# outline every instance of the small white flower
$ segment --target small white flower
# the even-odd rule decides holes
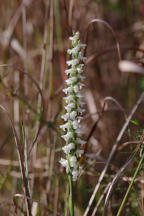
[[[80,106],[80,107],[84,107],[82,106],[85,105],[85,102],[84,102],[79,99],[77,102]]]
[[[78,39],[79,41],[79,32],[76,32],[73,37],[69,37],[70,41],[71,39],[74,44]]]
[[[77,77],[75,76],[68,79],[72,80],[70,81],[72,82],[76,82],[77,81]]]
[[[79,98],[83,98],[83,95],[80,93],[78,93],[77,96]]]
[[[65,131],[65,130],[69,128],[70,126],[69,122],[66,123],[60,126],[61,129]]]
[[[65,109],[68,111],[66,112],[70,112],[73,107],[74,109],[76,105],[74,104],[76,103],[71,103],[66,106],[65,105]]]
[[[73,127],[75,130],[79,128],[80,128],[80,124],[79,124],[78,120],[74,120],[73,123]]]
[[[82,80],[86,79],[85,78],[85,76],[79,75],[78,77]]]
[[[65,121],[67,121],[69,116],[68,113],[65,114],[60,117]]]
[[[81,140],[83,139],[77,138],[77,140],[76,140],[78,144],[82,145],[86,144],[86,141]]]
[[[69,103],[72,99],[73,101],[73,95],[69,95],[69,96],[62,98],[67,102],[65,103]]]
[[[77,135],[80,136],[83,134],[85,133],[81,130],[79,129],[77,129],[77,130]]]
[[[77,59],[72,59],[74,60],[70,60],[66,62],[68,66],[72,66],[72,67],[77,65],[78,63],[79,65],[79,60]]]
[[[78,123],[82,122],[80,121],[83,120],[83,117],[78,116],[80,117],[76,118],[78,119]]]
[[[75,82],[79,79],[78,78],[74,76],[74,77],[69,78],[65,81],[67,84],[68,85],[74,84],[72,83]]]
[[[78,110],[77,108],[78,112],[82,113],[81,114],[85,112],[85,109],[78,108]]]
[[[79,171],[78,170],[74,170],[72,171],[73,181],[76,181],[78,177],[79,173]]]
[[[85,63],[87,58],[82,56],[82,54],[83,53],[79,52],[79,59]]]
[[[70,163],[71,167],[75,167],[77,162],[77,160],[76,156],[72,156],[70,159]]]
[[[75,144],[73,143],[71,143],[67,145],[62,148],[65,154],[69,154],[71,150],[75,148]]]
[[[63,92],[66,94],[72,91],[72,87],[68,87],[68,88],[63,89]]]
[[[83,69],[79,67],[78,66],[77,70],[80,75],[83,71]]]
[[[73,143],[69,143],[69,147],[72,149],[76,148],[75,147],[75,144]]]
[[[83,69],[84,65],[85,64],[78,64],[80,65],[76,68],[79,69]]]
[[[74,68],[70,68],[70,69],[65,70],[65,72],[67,75],[75,72],[75,69]]]
[[[84,48],[88,45],[84,44],[81,44],[81,43],[78,45],[82,48]]]
[[[62,166],[67,167],[68,165],[68,161],[66,159],[60,158],[62,159],[58,162],[60,162]]]
[[[80,53],[80,46],[78,44],[77,46],[71,49],[68,49],[67,53],[68,51],[68,54],[74,54],[74,55],[78,54],[79,51]]]
[[[75,120],[76,116],[77,116],[77,112],[76,111],[72,111],[70,114],[70,118],[71,120]]]
[[[70,153],[70,149],[67,145],[63,147],[62,150],[63,150],[65,154],[69,154]]]
[[[86,86],[82,83],[79,83],[80,89],[80,90],[84,87],[82,86]]]
[[[73,138],[73,136],[72,132],[67,132],[67,134],[61,136],[66,142],[71,138]]]
[[[76,152],[78,155],[78,157],[82,157],[81,156],[84,152],[84,150],[77,150]]]
[[[75,93],[78,93],[79,91],[79,89],[78,85],[75,85],[73,88]]]

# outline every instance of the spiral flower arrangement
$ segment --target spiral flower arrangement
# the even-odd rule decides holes
[[[66,97],[64,97],[66,104],[65,108],[66,112],[62,117],[62,118],[65,122],[66,123],[60,126],[61,128],[65,133],[62,137],[65,140],[66,144],[62,149],[66,155],[66,159],[62,158],[61,159],[60,161],[61,165],[65,167],[68,174],[72,176],[72,181],[76,181],[79,175],[81,168],[80,163],[79,165],[79,160],[84,151],[82,147],[86,142],[81,139],[83,132],[81,129],[81,120],[83,119],[82,115],[85,111],[85,109],[83,109],[84,102],[82,102],[83,95],[80,93],[82,88],[85,85],[82,83],[85,78],[82,74],[83,72],[84,63],[86,59],[86,58],[82,56],[82,50],[86,45],[80,43],[80,37],[79,32],[75,32],[73,36],[73,37],[68,38],[72,41],[72,49],[68,49],[68,54],[71,55],[72,59],[66,62],[69,68],[64,72],[67,74],[66,84],[66,88],[62,90],[66,95]]]

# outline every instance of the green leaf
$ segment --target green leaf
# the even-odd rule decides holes
[[[130,122],[135,125],[138,126],[139,126],[139,122],[136,120],[131,120]]]

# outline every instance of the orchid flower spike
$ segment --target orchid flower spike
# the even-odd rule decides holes
[[[80,36],[79,32],[75,32],[73,36],[73,37],[68,38],[72,41],[72,49],[68,49],[68,54],[72,56],[71,60],[70,60],[66,62],[69,68],[64,72],[67,74],[66,84],[66,88],[62,90],[66,95],[66,97],[64,97],[66,104],[65,108],[66,112],[62,117],[62,118],[65,122],[64,124],[59,127],[66,133],[61,137],[65,140],[66,144],[62,149],[66,155],[66,159],[61,158],[60,162],[62,166],[66,167],[66,172],[72,176],[73,181],[76,181],[79,175],[80,170],[81,168],[79,164],[79,160],[84,151],[82,147],[86,142],[81,139],[83,132],[81,129],[81,125],[80,123],[83,118],[82,119],[82,114],[83,114],[85,110],[83,108],[84,102],[82,102],[83,95],[81,94],[81,90],[84,85],[83,83],[82,83],[85,77],[83,76],[82,75],[84,64],[86,58],[82,56],[82,50],[86,45],[80,43]]]

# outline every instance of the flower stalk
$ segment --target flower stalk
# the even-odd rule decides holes
[[[69,202],[70,216],[74,216],[74,206],[73,193],[73,184],[72,177],[69,173],[68,177],[69,183]]]
[[[61,159],[60,161],[61,165],[65,167],[68,175],[70,192],[70,215],[72,216],[74,215],[73,198],[73,181],[77,181],[81,168],[81,167],[79,163],[80,156],[84,153],[83,146],[86,142],[80,138],[83,134],[83,131],[81,129],[81,122],[83,118],[82,116],[85,111],[83,107],[84,103],[82,100],[83,96],[81,93],[82,87],[84,86],[83,81],[86,78],[82,75],[83,71],[84,64],[86,57],[85,59],[82,55],[82,50],[86,45],[80,43],[80,37],[79,32],[76,32],[70,39],[72,42],[72,49],[68,49],[67,53],[71,56],[71,60],[67,61],[68,68],[65,72],[67,76],[66,83],[66,88],[62,91],[67,95],[64,98],[66,104],[65,107],[66,112],[62,117],[62,118],[65,122],[64,124],[59,127],[64,131],[65,134],[61,136],[65,140],[66,144],[62,149],[66,155],[66,159],[62,158]]]

